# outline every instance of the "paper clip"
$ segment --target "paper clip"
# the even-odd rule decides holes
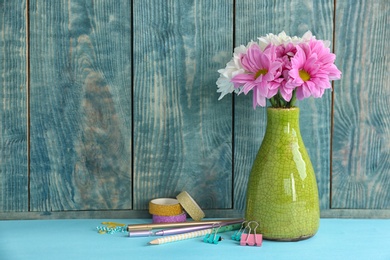
[[[203,238],[203,242],[213,244],[218,244],[218,242],[222,240],[221,236],[217,234],[219,229],[222,226],[220,225],[219,224],[218,228],[213,227],[213,228],[210,234],[208,234]]]
[[[248,230],[248,233],[242,233],[240,241],[240,245],[243,246],[247,245],[252,246],[261,246],[262,244],[262,234],[256,234],[256,230],[259,225],[256,221],[249,221],[245,229]],[[256,226],[253,229],[253,234],[251,234],[252,229],[250,225],[251,223],[255,223]]]
[[[241,236],[244,230],[244,226],[246,222],[247,224],[247,221],[243,221],[241,226],[240,229],[235,232],[234,233],[231,237],[231,239],[238,241],[242,240],[241,239]]]
[[[96,228],[99,234],[104,234],[108,233],[109,234],[113,234],[117,232],[125,232],[125,224],[113,222],[103,222],[101,223],[105,226],[99,226]]]

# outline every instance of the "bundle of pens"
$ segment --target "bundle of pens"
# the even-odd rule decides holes
[[[129,233],[129,237],[160,236],[162,237],[150,241],[149,244],[156,245],[178,241],[204,236],[209,239],[205,240],[205,242],[212,243],[217,243],[218,238],[217,233],[225,232],[240,229],[244,220],[242,219],[225,219],[223,220],[195,221],[182,222],[162,223],[142,224],[128,225],[127,230]],[[206,236],[211,234],[215,234],[212,237]]]

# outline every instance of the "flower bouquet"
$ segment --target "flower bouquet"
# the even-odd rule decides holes
[[[234,49],[233,58],[229,61],[224,69],[217,70],[221,74],[217,82],[218,89],[217,92],[221,93],[219,99],[223,98],[226,94],[234,92],[238,94],[242,93],[247,94],[253,89],[253,107],[260,106],[265,107],[268,98],[273,108],[289,108],[293,106],[297,98],[299,100],[310,97],[319,98],[324,94],[325,89],[331,89],[330,81],[340,79],[341,73],[334,63],[336,55],[330,52],[329,46],[331,42],[327,41],[317,40],[310,31],[306,32],[302,38],[288,36],[284,31],[277,35],[268,34],[264,37],[259,37],[257,42],[251,41],[246,46],[242,45]]]

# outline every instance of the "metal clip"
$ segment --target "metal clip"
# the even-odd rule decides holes
[[[247,230],[249,231],[246,233],[242,233],[240,241],[240,245],[243,246],[247,245],[250,246],[261,246],[262,244],[262,234],[256,234],[256,230],[259,225],[258,222],[254,221],[249,221],[244,231]],[[252,233],[251,235],[252,229],[250,225],[251,223],[255,223],[255,227],[253,229],[253,235]]]
[[[222,226],[220,225],[219,224],[218,228],[213,227],[213,228],[210,234],[208,234],[203,238],[203,242],[213,244],[218,244],[219,241],[223,241],[222,240],[221,236],[217,234],[219,229]]]
[[[235,232],[234,233],[231,237],[231,239],[238,241],[240,241],[242,233],[243,233],[244,229],[245,222],[246,223],[248,222],[246,221],[242,222],[240,229]]]

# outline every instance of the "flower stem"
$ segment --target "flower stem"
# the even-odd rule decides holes
[[[279,92],[275,95],[269,99],[271,104],[273,108],[289,108],[293,107],[296,101],[296,93],[295,89],[292,93],[292,96],[290,101],[286,101],[282,96],[280,92]]]
[[[296,90],[293,90],[291,99],[288,103],[288,108],[290,108],[294,106],[296,101]]]
[[[281,107],[283,108],[286,107],[286,102],[283,98],[280,93],[278,93],[280,106]],[[287,103],[288,105],[288,102]]]
[[[278,107],[276,102],[275,97],[272,97],[269,99],[271,104],[273,108],[277,108]]]

